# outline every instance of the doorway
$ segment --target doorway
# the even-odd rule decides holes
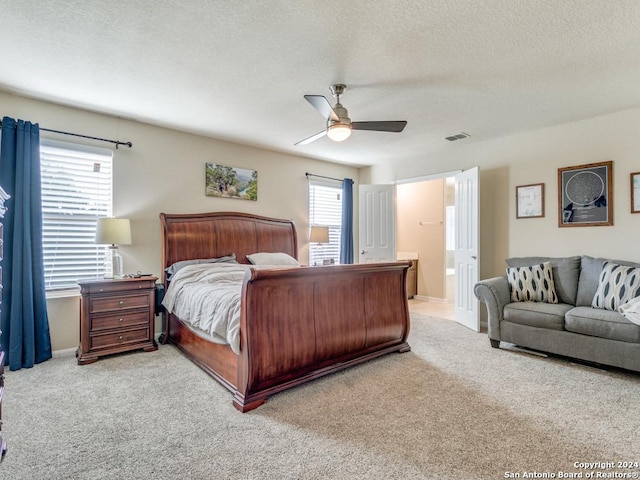
[[[455,173],[421,179],[409,180],[396,185],[396,228],[398,259],[408,259],[417,260],[417,292],[410,304],[410,308],[415,311],[444,318],[455,319],[455,291],[456,285],[455,266]]]

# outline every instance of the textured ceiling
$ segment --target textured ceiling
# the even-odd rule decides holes
[[[395,0],[380,1],[286,0],[109,0],[0,0],[0,90],[237,142],[310,157],[358,165],[426,158],[429,153],[468,143],[640,106],[640,2],[636,0]],[[344,143],[334,143],[325,137],[308,145],[295,147],[294,143],[323,129],[325,120],[304,99],[303,94],[321,94],[332,100],[328,86],[336,82],[349,86],[341,101],[354,121],[408,120],[403,134],[357,131]],[[450,143],[443,138],[461,132],[471,134],[469,138]]]

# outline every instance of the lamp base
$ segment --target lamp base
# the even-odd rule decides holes
[[[109,250],[105,256],[104,273],[104,279],[120,279],[124,277],[123,259],[118,250],[118,247],[114,244],[113,244],[107,248],[109,248]]]

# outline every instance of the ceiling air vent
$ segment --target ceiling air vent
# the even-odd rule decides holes
[[[463,132],[460,133],[455,135],[454,135],[446,137],[444,138],[449,141],[454,141],[465,138],[471,136]]]

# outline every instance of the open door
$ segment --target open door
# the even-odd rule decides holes
[[[396,251],[395,232],[396,228],[395,215],[395,185],[359,185],[359,263],[369,263],[395,261],[396,257]]]
[[[457,322],[475,331],[480,332],[480,321],[479,302],[475,297],[473,291],[474,286],[479,280],[479,237],[478,233],[479,221],[479,168],[475,167],[455,175],[455,221],[456,225],[455,242],[455,270],[456,278],[455,301],[455,318]]]

